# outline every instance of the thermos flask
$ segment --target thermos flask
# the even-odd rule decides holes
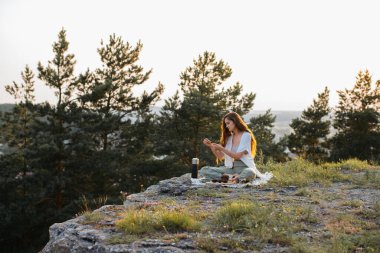
[[[194,178],[198,178],[198,173],[199,159],[197,158],[192,158],[192,168],[191,173],[192,173],[191,177]]]

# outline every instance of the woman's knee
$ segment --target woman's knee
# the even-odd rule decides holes
[[[214,178],[212,179],[219,178],[221,176],[221,172],[216,168],[215,167],[205,166],[206,167],[202,167],[199,172],[200,175],[207,178]]]
[[[243,179],[248,180],[248,181],[256,178],[256,174],[254,172],[251,168],[247,168],[243,170],[240,174],[240,179]]]
[[[212,170],[212,168],[208,166],[205,166],[201,168],[199,172],[200,175],[204,175],[209,174]]]
[[[199,172],[200,174],[205,173],[207,171],[209,171],[210,167],[209,166],[205,166],[203,167],[199,170]]]

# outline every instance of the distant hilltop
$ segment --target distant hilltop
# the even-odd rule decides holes
[[[4,104],[0,104],[0,112],[9,112],[13,109],[14,105],[15,104],[5,103]]]
[[[286,134],[291,134],[292,130],[289,125],[291,123],[292,119],[294,119],[301,116],[302,112],[303,111],[271,111],[272,115],[276,116],[275,123],[274,122],[273,132],[275,135],[275,141],[277,141]],[[249,113],[243,117],[246,122],[250,120],[253,117],[255,117],[259,115],[265,114],[266,111],[256,111],[254,110],[250,113]]]
[[[275,135],[275,141],[277,141],[286,134],[290,134],[292,130],[291,129],[289,125],[293,119],[301,116],[302,112],[303,111],[271,111],[272,115],[276,116],[275,123],[274,122],[273,132]],[[249,113],[243,116],[244,121],[247,122],[253,117],[257,117],[256,116],[265,114],[266,110],[254,110]],[[162,107],[153,107],[151,111],[158,114],[160,112],[161,108]]]

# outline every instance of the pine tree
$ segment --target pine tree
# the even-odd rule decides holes
[[[22,162],[22,173],[24,177],[28,169],[28,165],[27,150],[30,146],[31,130],[31,125],[35,114],[33,106],[34,98],[34,75],[29,66],[26,66],[24,71],[21,74],[24,83],[19,84],[15,82],[11,85],[6,85],[5,88],[8,93],[13,96],[16,102],[16,106],[14,108],[12,113],[6,113],[5,122],[2,128],[4,139],[10,147],[14,147],[17,154],[19,155]]]
[[[219,142],[219,130],[222,117],[230,110],[234,110],[242,115],[246,114],[252,107],[256,95],[252,93],[242,95],[242,85],[237,83],[226,90],[222,87],[223,82],[231,76],[232,72],[230,66],[221,60],[217,60],[215,54],[210,52],[205,52],[192,62],[194,65],[187,68],[181,73],[179,86],[183,96],[182,101],[178,90],[173,97],[166,100],[161,112],[160,123],[160,128],[163,136],[158,141],[160,148],[156,153],[172,156],[179,158],[181,164],[189,164],[192,157],[200,157],[201,161],[212,162],[213,156],[207,150],[202,143],[203,138],[208,138],[215,142]]]
[[[101,41],[101,46],[98,50],[102,63],[102,67],[96,69],[92,77],[88,74],[81,77],[87,80],[88,88],[91,92],[90,97],[82,97],[90,103],[89,108],[98,114],[102,119],[101,124],[96,127],[99,129],[99,138],[102,144],[102,150],[112,149],[117,141],[118,133],[125,117],[135,115],[140,111],[148,110],[158,100],[164,89],[162,84],[159,84],[153,92],[149,94],[145,91],[140,98],[133,95],[133,88],[144,83],[148,80],[152,70],[145,72],[143,68],[137,64],[143,45],[139,41],[136,46],[132,47],[128,42],[125,43],[122,38],[110,35],[108,45]],[[86,88],[81,89],[86,91]]]
[[[58,36],[58,41],[53,44],[54,58],[45,66],[38,64],[38,78],[55,91],[57,104],[46,103],[31,106],[33,75],[29,68],[23,73],[24,85],[15,84],[6,88],[18,99],[28,100],[19,104],[6,122],[7,140],[16,143],[18,148],[25,148],[25,152],[17,151],[8,156],[0,156],[0,212],[0,216],[7,217],[7,221],[1,224],[0,243],[9,249],[24,248],[33,248],[29,244],[38,245],[31,251],[36,251],[48,239],[48,228],[51,224],[67,219],[80,211],[78,204],[83,194],[92,200],[100,195],[107,195],[110,204],[120,202],[119,196],[120,190],[136,190],[135,182],[129,181],[131,167],[139,169],[155,164],[150,161],[144,164],[145,157],[152,157],[152,149],[150,132],[155,120],[150,107],[158,100],[163,90],[161,83],[152,93],[145,92],[140,96],[134,96],[132,92],[134,85],[142,84],[148,77],[141,67],[135,64],[141,49],[141,43],[133,49],[118,38],[111,36],[111,43],[98,50],[105,65],[94,72],[87,71],[78,77],[74,76],[74,54],[68,54],[68,43],[65,30],[61,30]],[[19,114],[20,104],[34,113]],[[22,154],[25,154],[25,172],[18,175],[23,166]],[[25,134],[20,134],[23,122],[27,122]],[[25,198],[21,193],[23,181],[25,184]],[[23,144],[22,136],[27,136],[27,146]],[[30,92],[26,95],[21,92],[23,89]],[[21,121],[23,114],[27,120]],[[2,137],[5,131],[1,131]]]
[[[87,167],[91,167],[91,174],[97,190],[110,195],[120,192],[120,188],[130,191],[136,189],[131,180],[131,172],[141,161],[147,161],[152,158],[150,132],[153,122],[153,116],[150,109],[159,99],[163,91],[163,85],[159,83],[157,87],[150,93],[144,91],[140,97],[133,94],[134,87],[144,84],[148,80],[152,70],[144,71],[143,67],[139,66],[138,62],[143,46],[141,42],[137,43],[135,47],[131,46],[129,42],[124,42],[121,37],[110,35],[108,43],[101,42],[101,46],[98,50],[102,65],[93,72],[87,71],[79,77],[77,86],[79,98],[79,107],[83,108],[82,115],[84,119],[80,123],[79,129],[86,129],[85,134],[92,136],[93,144],[95,148],[90,163]],[[119,182],[130,182],[127,186]]]
[[[366,71],[359,71],[358,75],[356,78],[356,83],[351,90],[347,89],[338,92],[339,96],[339,103],[335,111],[335,115],[334,126],[338,132],[331,140],[332,146],[332,158],[336,160],[354,157],[365,160],[380,160],[380,81],[379,79],[372,88],[372,77],[367,69]]]
[[[34,74],[27,65],[21,74],[23,82],[19,83],[13,82],[12,84],[5,87],[6,91],[14,97],[16,103],[11,112],[5,113],[1,130],[4,142],[8,145],[10,150],[4,156],[0,156],[0,216],[5,218],[0,226],[0,244],[10,252],[27,248],[33,250],[34,244],[41,244],[41,235],[33,233],[34,228],[46,222],[41,220],[36,204],[41,200],[41,183],[38,176],[39,170],[33,167],[31,161],[31,151],[35,148],[33,145],[33,137],[35,117],[37,116],[36,107],[34,103]]]
[[[275,136],[272,131],[274,126],[274,124],[276,117],[272,114],[269,108],[263,115],[259,115],[250,119],[250,123],[248,125],[254,134],[257,142],[257,154],[262,154],[264,157],[264,163],[270,158],[277,161],[283,161],[286,159],[284,153],[283,154],[284,148],[281,142],[277,143],[276,144],[274,140]]]
[[[59,112],[63,111],[68,104],[72,95],[75,85],[74,67],[76,62],[73,54],[67,54],[69,43],[66,39],[66,32],[63,28],[58,35],[58,41],[53,44],[53,51],[55,54],[54,59],[48,62],[48,66],[44,67],[39,61],[38,65],[39,77],[47,86],[55,90],[55,94],[57,98],[57,102],[56,109]]]
[[[63,175],[65,174],[67,161],[71,154],[71,152],[67,145],[70,140],[71,126],[68,118],[70,104],[72,101],[72,97],[76,82],[76,78],[74,75],[74,67],[76,62],[73,54],[67,54],[69,43],[66,39],[66,32],[63,28],[58,35],[58,41],[53,44],[54,59],[50,61],[45,68],[39,61],[38,65],[39,77],[46,85],[54,90],[57,100],[57,104],[52,107],[48,104],[41,106],[40,112],[42,117],[47,120],[39,120],[37,134],[34,138],[34,144],[37,148],[34,153],[36,166],[41,166],[49,170],[55,179],[51,189],[54,196],[54,204],[57,209],[61,209],[64,205],[63,194],[66,179]]]
[[[326,147],[327,136],[329,133],[330,121],[325,119],[328,115],[330,111],[328,104],[329,96],[329,91],[327,87],[325,87],[324,91],[318,95],[318,98],[313,100],[313,104],[303,111],[300,118],[293,119],[290,125],[294,132],[289,137],[289,148],[300,156],[312,161],[317,162],[324,160],[328,155]]]

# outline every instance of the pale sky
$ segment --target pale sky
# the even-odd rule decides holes
[[[144,46],[139,62],[146,70],[153,68],[153,73],[150,79],[136,91],[137,94],[143,90],[150,90],[161,81],[166,87],[160,105],[178,89],[179,75],[187,66],[191,66],[194,59],[207,50],[216,53],[217,59],[222,59],[230,65],[233,71],[231,78],[227,80],[225,86],[228,87],[238,81],[244,86],[244,92],[253,92],[257,94],[254,110],[304,110],[326,85],[331,89],[330,106],[336,105],[338,100],[336,90],[353,87],[358,71],[368,69],[373,76],[374,81],[380,79],[380,1],[376,0],[339,1],[335,0],[284,0],[272,1],[236,0],[232,1],[212,0],[137,0],[133,1],[125,0],[60,0],[0,0],[0,103],[11,103],[15,101],[4,91],[4,86],[14,81],[21,82],[20,74],[27,63],[37,75],[37,64],[39,60],[46,66],[48,60],[53,58],[52,45],[57,39],[57,34],[63,26],[67,31],[67,38],[70,43],[69,52],[75,54],[77,62],[76,69],[77,74],[88,68],[92,70],[101,65],[97,51],[101,40],[108,41],[108,36],[114,33],[134,45],[140,39]],[[41,82],[37,82],[36,89],[37,102],[54,101],[53,94]]]

